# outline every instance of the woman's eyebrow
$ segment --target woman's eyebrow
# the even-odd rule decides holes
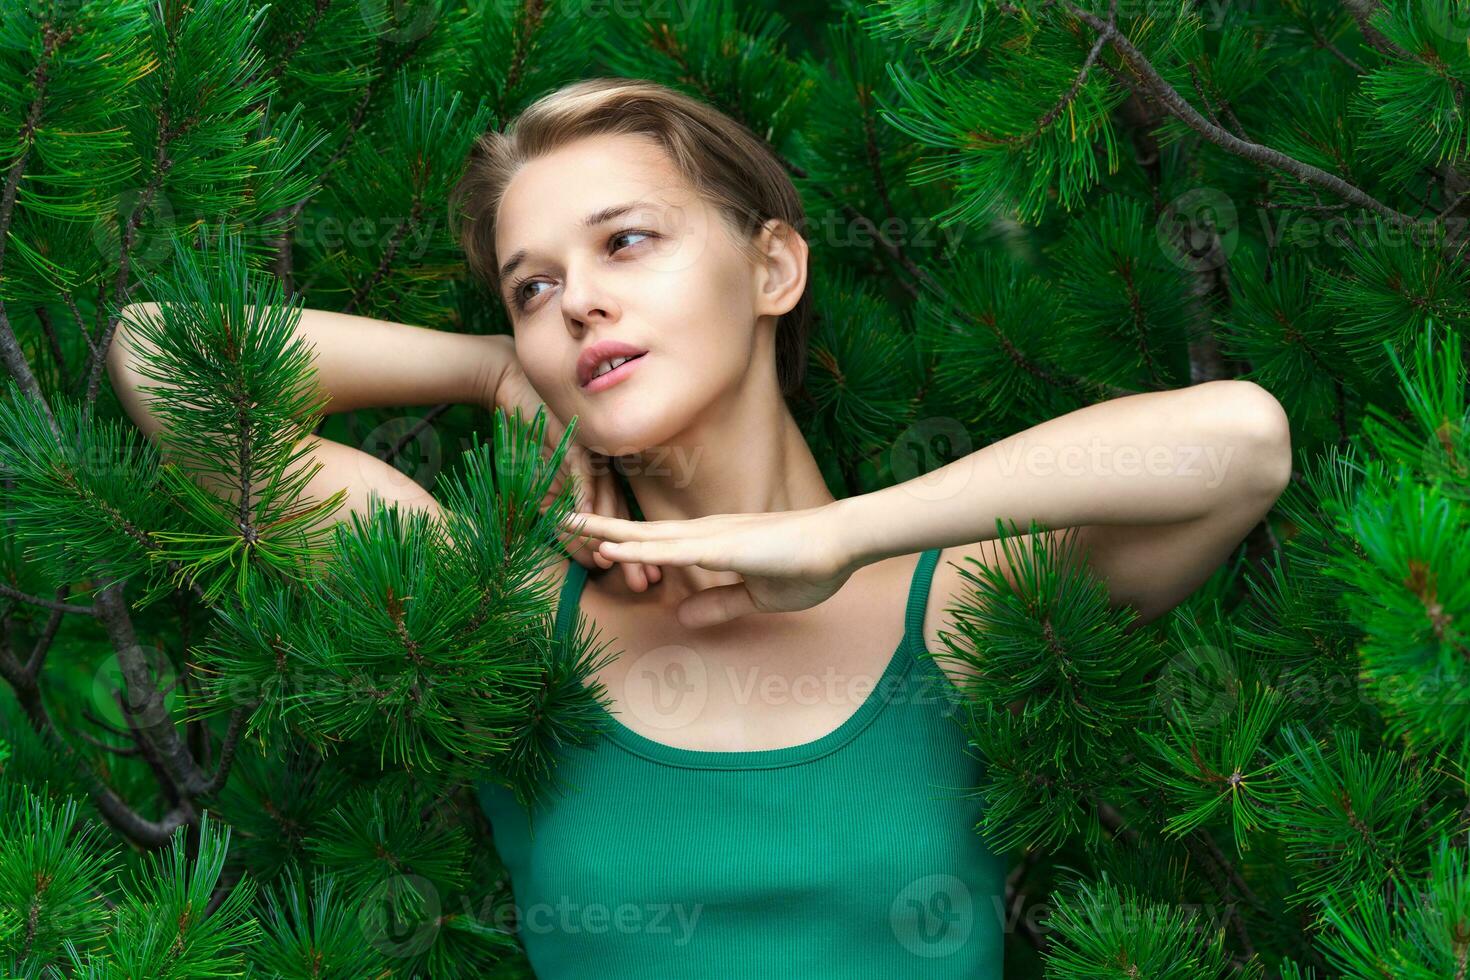
[[[637,200],[607,207],[591,213],[582,219],[581,228],[592,228],[617,218],[639,207],[647,206],[661,211],[663,207],[655,202],[643,200]],[[528,249],[522,248],[511,255],[501,268],[498,275],[498,285],[503,288],[505,281],[528,256]]]

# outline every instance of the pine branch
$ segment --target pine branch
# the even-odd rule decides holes
[[[229,725],[225,736],[221,744],[219,764],[213,775],[204,786],[200,795],[208,796],[218,792],[226,782],[236,757],[239,741],[243,734],[245,721],[253,705],[238,707],[231,712]]]
[[[130,711],[140,716],[138,732],[145,751],[153,753],[172,787],[189,796],[201,796],[213,791],[214,780],[204,775],[188,750],[164,704],[164,695],[155,685],[147,662],[122,602],[119,585],[112,585],[98,594],[99,619],[116,652]]]
[[[991,329],[973,317],[950,298],[947,290],[884,235],[873,221],[846,201],[839,201],[834,191],[824,187],[817,187],[818,192],[837,203],[849,217],[871,235],[886,252],[918,281],[944,302],[966,324]],[[1053,372],[1027,357],[1004,336],[997,337],[1010,358],[1018,367],[1050,386],[1082,393],[1086,396],[1106,399],[1125,396],[1136,392],[1113,385]],[[791,175],[806,180],[809,174],[801,167],[789,161],[783,161]],[[917,297],[919,293],[912,283],[899,279],[899,284],[911,295]]]
[[[36,305],[35,310],[36,318],[40,324],[52,356],[56,364],[61,387],[66,388],[70,386],[67,377],[68,371],[65,356],[47,308],[43,305]]]
[[[99,392],[100,379],[106,354],[121,318],[123,302],[127,294],[132,244],[143,215],[152,202],[173,162],[167,151],[171,142],[198,121],[198,113],[188,118],[176,128],[171,127],[167,105],[161,107],[158,119],[158,134],[155,145],[152,177],[140,195],[126,222],[121,238],[118,270],[114,282],[112,301],[115,309],[108,315],[106,303],[99,302],[97,312],[100,339],[90,361],[85,402],[89,406],[93,404]],[[106,320],[105,330],[101,328],[104,316]]]
[[[1017,928],[1033,948],[1044,954],[1047,950],[1047,940],[1026,921],[1023,914],[1024,900],[1027,894],[1023,886],[1027,876],[1039,861],[1041,854],[1039,850],[1028,848],[1022,858],[1007,876],[1005,900],[1006,907]]]
[[[84,719],[116,737],[129,738],[133,737],[131,732],[120,728],[98,717],[89,707],[83,706],[81,712]]]
[[[365,120],[378,84],[386,77],[398,71],[414,55],[426,36],[412,39],[409,43],[394,46],[395,56],[365,86],[349,120],[343,130],[343,137],[332,154],[320,168],[321,186],[334,168],[346,156]],[[277,277],[286,287],[287,294],[291,296],[292,260],[291,238],[295,225],[311,198],[307,196],[290,208],[280,236],[277,240],[274,270]],[[380,38],[378,49],[379,57],[388,47]]]
[[[316,0],[314,7],[305,24],[289,36],[276,56],[275,62],[265,74],[266,79],[278,80],[290,65],[291,60],[321,19],[330,5],[331,0]]]
[[[1126,822],[1116,807],[1105,801],[1094,799],[1099,820],[1112,836],[1127,843],[1132,846],[1137,846],[1139,839],[1138,832],[1127,826]]]
[[[1366,75],[1369,71],[1358,62],[1342,51],[1325,36],[1315,23],[1308,18],[1303,24],[1311,34],[1317,45],[1332,54],[1354,71],[1359,76]]]
[[[1186,847],[1197,854],[1202,853],[1201,864],[1210,880],[1211,886],[1229,910],[1232,927],[1243,951],[1248,959],[1256,957],[1256,946],[1249,933],[1243,917],[1236,909],[1236,902],[1231,896],[1230,883],[1238,883],[1236,893],[1243,898],[1248,895],[1260,909],[1259,901],[1241,879],[1231,864],[1208,837],[1202,829],[1197,829],[1183,838]]]
[[[408,220],[400,224],[385,247],[377,269],[361,284],[343,308],[342,312],[352,314],[375,286],[385,278],[390,268],[394,257],[411,227],[415,226],[422,216],[422,199],[415,195]]]
[[[1189,63],[1187,67],[1196,93],[1209,112],[1211,122],[1223,130],[1225,126],[1219,121],[1219,116],[1222,110],[1228,117],[1235,130],[1233,134],[1243,139],[1250,139],[1244,127],[1227,103],[1222,101],[1221,109],[1217,109],[1211,101],[1197,67],[1194,63]],[[1101,35],[1099,41],[1105,40]]]
[[[1341,197],[1378,214],[1397,224],[1414,225],[1416,220],[1379,201],[1359,188],[1326,171],[1288,156],[1270,147],[1244,140],[1208,121],[1161,77],[1147,57],[1111,24],[1065,0],[1061,0],[1063,6],[1074,16],[1103,35],[1142,81],[1147,91],[1157,99],[1175,116],[1206,139],[1230,153],[1263,165],[1284,171],[1311,185],[1319,186]]]
[[[514,32],[514,46],[508,59],[504,83],[499,88],[497,96],[496,117],[503,120],[508,116],[508,108],[504,101],[507,93],[513,92],[520,83],[542,19],[546,16],[547,5],[540,1],[517,6],[517,20],[524,16],[526,22],[516,24],[519,29]]]
[[[893,204],[883,171],[877,136],[877,128],[870,107],[871,101],[864,97],[862,101],[862,115],[864,139],[864,148],[868,165],[873,177],[875,189],[889,219],[896,223],[898,219],[897,211]],[[895,243],[892,247],[892,253],[897,260],[912,266],[901,246]],[[917,299],[917,292],[911,284],[903,280],[898,281]]]
[[[966,324],[990,332],[1018,369],[1030,375],[1046,386],[1076,392],[1086,400],[1103,400],[1137,393],[1118,386],[1060,373],[1038,363],[1017,348],[1010,338],[972,316],[950,296],[949,291],[885,234],[875,221],[829,187],[810,183],[811,176],[807,170],[794,162],[778,155],[783,165],[794,178],[807,182],[819,194],[836,205],[853,225],[867,233],[908,277],[898,276],[893,280],[914,300],[921,296],[921,287],[942,303]],[[873,174],[875,190],[889,218],[897,217],[883,176],[868,112],[863,112],[865,156]],[[1040,132],[1077,97],[1102,47],[1100,43],[1095,46],[1068,89],[1034,127],[1034,132]],[[704,86],[698,86],[709,101],[717,98]],[[747,122],[753,130],[760,131],[763,127]],[[865,109],[868,101],[860,97],[859,102]],[[697,78],[697,73],[690,72],[690,78]]]
[[[129,703],[126,691],[114,689],[112,693],[114,702],[128,725],[130,737],[138,747],[140,755],[150,769],[162,795],[170,807],[179,807],[183,798],[155,747],[146,739],[138,720],[134,707]]]
[[[1200,862],[1205,868],[1217,893],[1232,906],[1226,881],[1234,885],[1237,894],[1259,911],[1265,911],[1265,906],[1244,881],[1239,873],[1202,830],[1197,829],[1183,838],[1186,847],[1193,851],[1202,851],[1205,855]],[[1099,820],[1113,837],[1137,847],[1140,835],[1126,825],[1126,821],[1116,807],[1104,800],[1095,800]],[[1232,926],[1240,943],[1248,958],[1254,957],[1256,948],[1241,916],[1232,911]]]
[[[56,636],[64,611],[59,609],[54,609],[49,617],[46,625],[39,636],[25,665],[25,670],[30,677],[38,676],[46,656]],[[64,597],[69,590],[65,585],[59,589],[57,594],[58,598]]]
[[[1215,292],[1228,303],[1230,296],[1228,280],[1229,265],[1217,227],[1192,225],[1191,230],[1196,233],[1203,231],[1208,235],[1208,243],[1203,252],[1196,256],[1189,240],[1173,242],[1180,256],[1194,259],[1190,266],[1198,287],[1189,297],[1189,303],[1197,322],[1203,325],[1198,333],[1188,338],[1190,381],[1194,384],[1231,377],[1233,373],[1223,359],[1208,310],[1204,308],[1201,297]],[[1113,70],[1103,62],[1115,79],[1127,79],[1130,94],[1121,107],[1133,127],[1138,167],[1149,176],[1156,215],[1159,196],[1160,169],[1158,164],[1161,154],[1154,136],[1160,117],[1152,108],[1152,102],[1126,76]]]
[[[70,290],[62,290],[61,297],[71,314],[77,331],[83,338],[87,346],[89,354],[94,358],[99,356],[97,344],[86,324],[77,304],[74,296]],[[80,397],[80,384],[86,373],[79,371],[77,376],[67,388],[74,397]]]
[[[137,757],[141,751],[138,745],[118,746],[107,742],[87,732],[78,730],[76,734],[93,746],[110,753],[124,757]]]
[[[41,698],[36,678],[45,652],[56,628],[54,624],[23,667],[8,648],[0,649],[0,672],[12,686],[32,728],[57,752],[76,766],[100,812],[116,829],[138,843],[154,847],[166,842],[172,830],[192,817],[192,807],[175,807],[160,821],[150,821],[131,809],[57,732]],[[0,197],[0,270],[4,267],[5,249],[14,215],[19,182],[29,157],[32,138],[40,118],[51,61],[57,49],[72,36],[73,30],[57,32],[48,24],[44,28],[42,53],[31,79],[36,92],[19,138],[24,148],[8,170]],[[4,303],[0,300],[0,358],[15,379],[22,393],[32,399],[55,439],[61,440],[62,432],[19,345]],[[119,588],[115,585],[100,591],[92,607],[74,607],[131,637],[132,629]],[[125,649],[119,648],[119,662],[146,688],[149,680],[135,641]],[[88,404],[94,402],[104,345],[94,349]],[[186,776],[190,772],[176,754],[167,754]],[[144,701],[156,700],[161,707],[161,696],[154,690]],[[186,781],[186,785],[208,785],[202,778]],[[18,594],[28,601],[35,597]]]
[[[120,532],[135,541],[144,552],[162,551],[160,543],[146,531],[138,527],[115,508],[105,503],[98,504]],[[49,405],[43,395],[35,398],[35,404],[57,442],[61,443],[64,437]],[[100,616],[103,602],[100,596],[93,606],[76,606],[67,604],[64,611],[93,616]],[[186,579],[185,570],[176,559],[165,559],[164,564],[177,582]],[[200,598],[204,598],[203,590],[196,582],[190,581],[186,588],[191,593]],[[0,300],[0,321],[5,318],[5,304]],[[0,584],[0,595],[14,589]],[[18,599],[26,596],[22,593],[16,593]]]
[[[19,183],[29,158],[35,132],[40,120],[51,62],[57,49],[73,35],[73,29],[58,33],[47,23],[43,29],[42,51],[31,79],[35,94],[17,139],[23,148],[7,172],[3,190],[0,194],[0,269],[3,266]],[[55,421],[41,395],[40,387],[25,358],[10,322],[5,305],[0,301],[0,360],[15,379],[22,392],[37,401],[55,431]]]
[[[1096,62],[1107,41],[1106,35],[1099,35],[1089,52],[1067,92],[1060,98],[1056,105],[1039,119],[1034,130],[1016,141],[1026,142],[1043,132],[1061,113],[1069,105],[1075,100],[1091,69]],[[1116,19],[1117,0],[1112,1],[1108,22],[1111,26]]]
[[[82,606],[64,603],[28,594],[0,581],[0,594],[19,601],[64,613],[71,613],[89,616],[97,615],[96,606]],[[63,586],[62,593],[67,591]]]
[[[432,407],[411,427],[384,452],[381,458],[386,461],[391,462],[426,428],[437,418],[451,407],[451,403],[441,403]]]
[[[274,274],[282,282],[288,296],[294,295],[292,279],[293,263],[292,237],[295,225],[311,198],[307,197],[277,212],[276,217],[284,215],[286,219],[276,245],[276,256],[274,262]],[[366,117],[377,79],[373,79],[366,84],[345,129],[344,135],[337,148],[320,169],[323,184],[334,167],[345,155]],[[302,291],[309,289],[309,284]]]
[[[90,761],[83,757],[59,735],[41,698],[38,686],[33,679],[27,681],[20,673],[18,663],[0,635],[0,672],[14,689],[17,700],[31,727],[57,756],[78,773],[98,811],[117,832],[138,845],[151,848],[166,844],[174,829],[190,821],[192,815],[186,807],[173,807],[158,821],[149,820],[131,808],[98,774]]]
[[[1407,60],[1414,60],[1412,55],[1391,41],[1370,23],[1371,18],[1380,8],[1379,0],[1342,0],[1342,5],[1356,22],[1364,38],[1371,46],[1382,54]]]

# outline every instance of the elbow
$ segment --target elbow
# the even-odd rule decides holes
[[[121,366],[121,350],[122,346],[119,341],[125,330],[127,319],[131,311],[131,303],[122,307],[119,311],[119,322],[105,352],[104,362],[110,374],[114,374],[117,368]]]
[[[131,340],[131,322],[137,320],[145,306],[154,305],[138,302],[127,304],[120,308],[118,322],[105,354],[104,362],[115,385],[128,371],[127,359],[133,352],[130,343],[125,343],[124,338]]]
[[[128,327],[127,316],[137,317],[143,304],[134,303],[124,306],[120,311],[120,318],[104,356],[104,365],[112,388],[123,411],[145,437],[154,439],[161,426],[144,404],[144,397],[138,388],[145,380],[131,364],[136,354],[133,344],[134,338]]]
[[[126,304],[119,309],[117,325],[109,342],[104,357],[104,362],[115,389],[120,392],[135,387],[141,381],[134,367],[141,349],[146,345],[140,341],[136,328],[139,322],[151,322],[158,308],[158,303],[138,301]]]
[[[1232,381],[1241,404],[1235,413],[1244,430],[1242,445],[1247,448],[1251,483],[1274,502],[1290,483],[1293,462],[1289,419],[1282,405],[1268,390],[1252,381]]]
[[[104,365],[114,390],[120,394],[129,383],[128,377],[127,356],[130,352],[124,342],[124,336],[126,332],[126,318],[131,311],[129,306],[124,306],[120,312],[121,317],[116,329],[108,342],[104,357]]]

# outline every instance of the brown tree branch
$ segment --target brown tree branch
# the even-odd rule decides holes
[[[149,820],[132,809],[98,774],[90,761],[81,755],[59,735],[43,703],[38,687],[34,681],[28,682],[21,676],[13,654],[8,648],[0,647],[0,673],[12,685],[18,701],[31,727],[63,762],[78,774],[95,806],[111,827],[127,839],[143,847],[154,848],[167,843],[173,830],[192,819],[192,808],[186,804],[171,809],[158,821]]]
[[[94,606],[83,606],[65,603],[28,594],[0,581],[0,595],[23,602],[63,613],[70,613],[88,616],[93,616],[97,614]]]
[[[1356,22],[1365,40],[1376,50],[1382,54],[1407,60],[1413,60],[1413,56],[1402,48],[1392,42],[1369,22],[1380,6],[1378,0],[1342,0],[1342,5]]]
[[[1242,139],[1207,120],[1160,76],[1146,56],[1112,25],[1066,0],[1062,0],[1063,5],[1072,15],[1108,38],[1109,42],[1142,81],[1147,91],[1175,116],[1210,142],[1235,155],[1288,173],[1307,184],[1320,187],[1386,218],[1395,224],[1415,225],[1415,219],[1398,211],[1337,176],[1288,156],[1273,148]]]

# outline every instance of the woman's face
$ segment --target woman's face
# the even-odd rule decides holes
[[[774,380],[774,319],[796,302],[801,290],[775,289],[763,264],[751,261],[718,211],[689,187],[656,142],[637,135],[587,136],[526,164],[512,177],[499,209],[496,231],[501,297],[509,313],[520,367],[550,409],[564,422],[579,415],[577,442],[598,452],[617,456],[669,445],[721,398],[762,369]],[[589,390],[578,376],[578,360],[593,344],[617,341],[648,353]]]

